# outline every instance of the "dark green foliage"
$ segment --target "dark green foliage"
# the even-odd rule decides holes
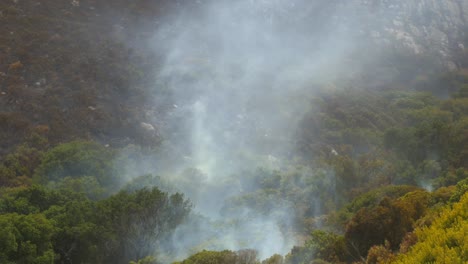
[[[34,214],[22,215],[15,213],[9,214],[0,214],[0,263],[35,264],[53,264],[55,255],[52,246],[52,237],[54,230],[53,222],[48,220],[43,214]]]
[[[104,187],[97,181],[96,177],[92,176],[84,176],[77,178],[75,178],[68,176],[55,183],[49,183],[48,187],[60,190],[64,192],[77,193],[83,194],[90,199],[95,200],[99,200],[103,198],[108,197],[112,192],[112,185]]]
[[[203,251],[195,254],[184,260],[180,262],[176,262],[173,264],[235,264],[236,262],[237,257],[235,253],[235,252],[230,251],[226,250],[218,252],[216,251],[207,251]]]
[[[50,181],[57,182],[67,177],[76,178],[87,176],[94,176],[103,187],[117,181],[119,179],[113,178],[112,163],[114,156],[113,151],[95,143],[84,141],[74,141],[69,143],[61,144],[45,153],[41,163],[36,170],[36,180],[44,184]]]
[[[332,233],[319,230],[314,230],[311,234],[309,239],[305,243],[304,247],[295,247],[286,257],[286,263],[291,264],[311,263],[313,261],[319,262],[341,263],[347,259],[351,259],[349,255],[344,237]]]
[[[204,250],[197,253],[180,262],[175,262],[172,264],[257,264],[259,263],[256,257],[256,252],[253,250],[242,250],[235,252],[227,250],[221,251],[208,251]],[[275,264],[277,263],[271,262]]]
[[[296,264],[300,264],[309,262],[314,258],[313,256],[314,252],[310,251],[309,251],[304,247],[294,246],[291,250],[286,257],[286,263]]]
[[[84,197],[80,197],[69,201],[61,206],[57,205],[51,207],[43,213],[55,223],[56,232],[54,233],[53,240],[54,250],[57,254],[60,261],[67,263],[102,263],[107,253],[106,251],[105,244],[110,238],[110,234],[101,223],[96,220],[99,213],[95,204]],[[74,193],[66,193],[70,195]]]
[[[467,167],[468,153],[467,147],[468,124],[466,120],[468,102],[463,96],[466,79],[457,79],[453,85],[460,88],[460,95],[455,95],[452,99],[441,100],[428,93],[400,91],[335,91],[331,93],[324,92],[316,101],[313,108],[303,120],[298,145],[304,156],[317,162],[319,166],[325,161],[335,171],[337,178],[337,190],[348,199],[357,193],[385,184],[405,184],[431,186],[435,187],[452,185],[464,177],[459,172],[459,168]],[[376,171],[372,164],[379,164],[380,171]],[[360,186],[350,192],[349,188]]]
[[[96,252],[106,239],[105,233],[103,234],[102,229],[96,221],[96,213],[95,206],[83,195],[76,193],[63,190],[59,191],[52,190],[36,185],[31,186],[31,187],[14,191],[5,195],[1,201],[0,206],[2,213],[13,212],[17,212],[23,214],[41,213],[53,224],[54,232],[50,234],[50,242],[57,258],[64,261],[87,261],[92,260],[97,263],[103,259],[102,254],[104,249],[100,248],[101,252]]]
[[[154,252],[155,249],[159,248],[161,243],[167,240],[170,232],[183,222],[187,216],[191,207],[188,201],[180,194],[167,195],[156,188],[151,189],[143,189],[130,193],[123,190],[117,194],[99,202],[98,207],[99,214],[97,222],[109,229],[112,235],[109,252],[110,255],[107,261],[115,263],[124,263],[136,259],[140,259]]]
[[[37,213],[46,211],[52,206],[63,205],[69,201],[81,196],[74,193],[65,193],[53,190],[51,190],[39,185],[33,185],[28,188],[17,188],[4,195],[0,201],[0,212],[5,213],[11,213],[15,212],[23,214]]]
[[[129,264],[157,264],[156,258],[153,256],[148,256],[144,258],[137,261],[130,261]]]
[[[157,186],[160,187],[166,187],[164,183],[162,182],[161,177],[152,175],[150,174],[146,174],[148,175],[143,175],[136,178],[135,178],[122,187],[122,189],[131,192],[141,189],[149,187]]]
[[[458,202],[463,195],[467,192],[468,192],[468,178],[465,178],[465,179],[461,181],[456,184],[456,189],[453,195],[451,196],[450,201],[453,202]]]
[[[0,201],[0,217],[17,213],[29,216],[39,214],[50,223],[52,229],[48,233],[48,240],[43,242],[50,243],[52,249],[57,258],[66,263],[126,263],[135,259],[141,259],[156,252],[172,230],[184,221],[190,210],[190,203],[179,194],[169,195],[160,191],[156,188],[150,189],[143,189],[132,192],[121,192],[104,200],[94,201],[84,195],[68,189],[52,190],[40,186],[34,185],[28,188],[21,188],[5,193]]]
[[[269,258],[265,260],[263,260],[261,264],[282,264],[284,263],[284,259],[283,256],[279,255],[280,254],[276,254],[274,255]]]
[[[319,216],[333,210],[337,199],[335,176],[332,171],[321,169],[313,170],[304,166],[297,166],[284,171],[270,171],[260,169],[250,173],[246,173],[235,178],[240,181],[244,191],[244,183],[246,191],[227,200],[224,205],[221,212],[225,217],[238,217],[240,216],[248,218],[254,216],[270,216],[274,215],[275,219],[286,226],[291,226],[290,220],[294,220],[300,228],[313,228],[313,224],[308,224],[310,218]],[[244,210],[247,208],[251,210]]]

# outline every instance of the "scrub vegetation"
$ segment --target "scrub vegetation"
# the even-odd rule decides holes
[[[255,97],[263,111],[274,109],[263,118],[272,124],[284,119],[297,127],[283,126],[275,132],[261,127],[262,113],[252,105],[252,120],[247,107],[230,120],[220,111],[210,115],[210,103],[197,100],[193,111],[204,120],[199,122],[181,109],[193,98],[196,91],[175,90],[162,72],[166,69],[167,55],[154,47],[155,33],[171,13],[186,15],[202,12],[197,1],[58,1],[20,1],[0,1],[0,175],[0,263],[17,263],[230,264],[415,263],[468,263],[468,84],[467,53],[460,53],[457,69],[441,68],[436,58],[426,54],[407,54],[405,49],[394,49],[392,66],[377,63],[371,66],[399,72],[398,78],[383,84],[371,84],[380,77],[338,78],[331,82],[308,82],[299,85],[308,87],[290,98],[273,96],[261,88]],[[207,97],[220,94],[218,85],[237,85],[236,76],[218,75],[217,60],[193,57],[183,62],[197,70],[176,72],[177,85],[189,83],[206,84],[206,79],[226,78],[199,89]],[[199,165],[197,159],[208,155],[197,156],[193,148],[212,151],[219,160],[211,170]],[[216,103],[229,105],[229,101],[243,101],[228,92],[229,100]],[[243,70],[230,65],[240,77]],[[233,149],[219,151],[218,147]]]

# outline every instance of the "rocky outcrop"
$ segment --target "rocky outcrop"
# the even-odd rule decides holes
[[[395,45],[395,43],[399,44],[411,50],[416,54],[427,53],[437,56],[446,63],[448,67],[453,68],[459,66],[459,54],[464,53],[468,38],[468,0],[355,0],[357,6],[365,7],[360,12],[360,17],[365,18],[368,22],[373,24],[366,33],[370,38],[379,43],[385,43]]]
[[[360,49],[366,49],[365,45],[370,44],[375,48],[375,44],[386,49],[405,49],[416,54],[435,56],[440,61],[451,68],[460,67],[460,55],[466,53],[464,48],[468,48],[468,0],[291,0],[289,5],[282,4],[278,9],[268,7],[265,12],[274,12],[273,16],[283,17],[279,21],[288,21],[308,34],[317,35],[319,41],[323,36],[344,34],[348,36],[353,36],[363,44]],[[265,0],[274,3],[283,1]],[[337,37],[339,42],[344,38]]]

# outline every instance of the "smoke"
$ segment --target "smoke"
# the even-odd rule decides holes
[[[218,180],[221,175],[228,175],[247,165],[244,159],[249,155],[283,155],[291,151],[291,141],[298,121],[307,109],[310,92],[318,86],[332,81],[339,75],[346,55],[353,49],[353,40],[344,26],[335,26],[335,22],[325,18],[324,12],[330,11],[330,5],[319,5],[320,1],[310,3],[299,1],[225,1],[199,2],[202,7],[193,13],[183,12],[158,30],[153,41],[156,49],[165,55],[165,62],[159,74],[158,85],[166,87],[171,91],[174,108],[168,115],[169,124],[175,121],[177,125],[167,125],[162,133],[169,142],[182,142],[180,151],[192,165],[202,171],[209,179]],[[340,13],[340,9],[334,9],[334,14]]]
[[[152,41],[153,48],[164,58],[155,85],[170,90],[173,107],[162,120],[158,117],[151,121],[160,128],[166,146],[170,149],[173,167],[162,177],[170,181],[190,198],[199,216],[192,219],[176,231],[171,243],[177,257],[183,257],[202,249],[232,249],[253,248],[259,252],[259,257],[265,258],[277,253],[286,254],[296,242],[292,233],[294,205],[284,201],[271,200],[277,205],[268,212],[258,212],[249,208],[242,208],[235,214],[222,214],[222,209],[230,198],[243,194],[243,172],[262,166],[269,170],[280,169],[285,161],[294,157],[294,152],[296,128],[303,115],[309,108],[310,97],[316,89],[352,72],[344,66],[355,48],[356,42],[351,30],[356,22],[351,20],[341,21],[341,12],[349,12],[349,7],[321,1],[240,0],[236,1],[198,1],[167,18],[158,28]]]
[[[150,44],[163,62],[154,62],[159,65],[154,90],[164,90],[171,95],[164,104],[172,107],[163,115],[154,116],[149,122],[156,126],[164,139],[160,156],[139,160],[130,170],[134,176],[157,171],[159,184],[170,186],[186,194],[194,204],[195,214],[175,232],[167,247],[174,257],[181,258],[202,249],[212,250],[253,248],[259,252],[259,257],[265,258],[277,253],[285,254],[296,244],[294,230],[294,205],[276,196],[266,196],[274,206],[261,213],[247,206],[236,208],[233,213],[226,209],[232,199],[259,188],[254,181],[249,181],[247,172],[262,167],[270,171],[283,169],[295,156],[297,128],[305,113],[310,110],[311,97],[321,89],[359,78],[372,62],[379,60],[379,49],[370,50],[369,38],[363,36],[371,31],[369,16],[364,16],[358,1],[254,0],[219,1],[199,0],[186,3],[159,22]],[[388,71],[378,75],[377,80],[392,81]],[[311,201],[316,211],[321,209],[317,199]]]

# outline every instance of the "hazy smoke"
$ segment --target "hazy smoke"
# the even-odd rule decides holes
[[[237,208],[233,211],[228,210],[230,199],[256,189],[254,181],[249,182],[247,172],[262,167],[268,170],[280,170],[294,157],[296,129],[303,116],[310,108],[310,98],[316,90],[360,76],[363,69],[376,58],[366,48],[368,39],[361,36],[369,24],[352,1],[260,0],[213,1],[199,0],[183,5],[173,14],[168,14],[159,22],[151,44],[164,61],[159,67],[154,89],[170,92],[172,109],[163,116],[157,116],[147,122],[155,124],[164,139],[163,148],[165,152],[153,160],[140,161],[128,170],[134,174],[155,173],[161,176],[158,180],[162,187],[182,191],[194,203],[195,215],[176,231],[167,248],[180,258],[203,249],[232,249],[252,248],[258,250],[260,259],[277,253],[286,254],[296,242],[292,233],[294,222],[294,204],[271,196],[273,206],[266,213],[246,208]]]
[[[321,1],[239,0],[235,1],[198,1],[190,10],[173,15],[158,29],[153,40],[154,47],[160,54],[164,54],[164,62],[156,85],[170,90],[173,100],[173,109],[167,116],[162,130],[162,134],[179,158],[177,171],[170,176],[180,190],[187,194],[194,203],[195,210],[212,220],[194,220],[179,229],[174,236],[174,244],[180,254],[190,254],[189,250],[254,248],[259,251],[259,256],[263,258],[279,253],[286,254],[294,244],[294,235],[284,233],[291,229],[293,205],[282,201],[277,202],[278,206],[270,212],[257,213],[246,208],[242,213],[235,215],[219,214],[227,198],[243,193],[241,172],[261,166],[271,169],[279,169],[282,165],[280,161],[293,157],[294,152],[294,136],[298,122],[309,107],[309,96],[316,87],[337,79],[355,46],[351,29],[356,21],[341,21],[340,12],[349,12],[346,6],[339,6]]]
[[[308,96],[317,84],[323,84],[336,79],[343,67],[345,56],[349,56],[353,42],[348,29],[352,22],[345,25],[329,17],[339,17],[340,9],[330,10],[330,5],[319,5],[320,1],[254,1],[217,1],[200,3],[200,8],[192,13],[184,13],[175,17],[158,31],[154,40],[155,47],[165,53],[165,62],[161,71],[158,85],[167,87],[173,94],[174,108],[169,117],[178,123],[177,127],[171,126],[162,134],[172,142],[179,142],[186,159],[191,161],[192,165],[205,173],[208,178],[215,178],[235,172],[246,166],[244,158],[249,155],[282,155],[288,152],[297,122],[308,107]]]

